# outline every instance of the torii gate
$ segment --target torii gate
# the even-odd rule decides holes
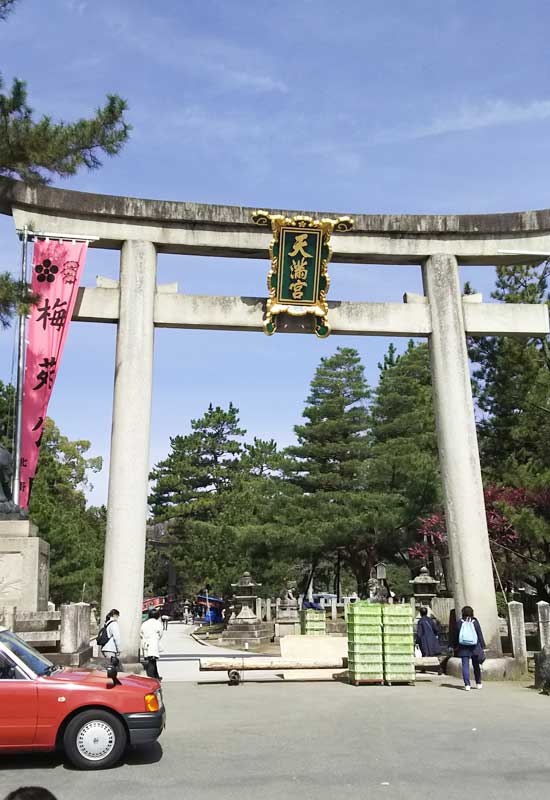
[[[254,225],[249,208],[152,200],[83,193],[40,186],[32,188],[8,179],[0,179],[0,212],[13,216],[16,228],[63,238],[98,237],[90,246],[121,251],[119,281],[98,279],[97,288],[81,288],[73,320],[117,324],[117,336],[102,612],[119,607],[125,658],[134,660],[139,646],[147,509],[154,327],[169,327],[220,330],[261,331],[265,302],[264,298],[179,295],[176,287],[156,285],[156,253],[267,259],[271,233]],[[404,304],[329,301],[332,335],[370,335],[424,337],[429,341],[436,426],[456,606],[472,605],[482,622],[491,653],[501,655],[498,622],[465,335],[545,336],[550,332],[547,306],[516,304],[482,304],[480,296],[460,297],[458,264],[485,265],[538,262],[550,253],[550,210],[515,213],[476,215],[354,215],[354,232],[333,239],[333,262],[367,264],[412,264],[421,265],[425,296],[404,295]],[[278,330],[300,331],[300,320],[291,320]]]

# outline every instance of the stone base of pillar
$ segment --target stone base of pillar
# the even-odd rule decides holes
[[[58,652],[52,653],[46,653],[48,659],[58,666],[73,667],[77,667],[88,666],[93,655],[93,649],[91,645],[74,653],[62,653]]]
[[[48,610],[49,582],[49,544],[38,537],[38,528],[28,520],[0,520],[0,606],[16,606],[19,612],[43,612]]]
[[[497,658],[487,658],[484,662],[481,667],[482,682],[510,680],[521,680],[526,678],[527,674],[524,667],[524,663],[511,657],[501,657]],[[453,657],[447,661],[446,670],[446,675],[462,679],[462,668],[461,659]]]
[[[251,649],[259,648],[269,643],[273,635],[273,627],[272,623],[262,623],[247,606],[243,606],[238,616],[230,620],[227,627],[223,632],[221,638],[224,646],[235,646],[241,648],[247,647]]]
[[[301,635],[301,624],[299,619],[277,619],[275,623],[275,642],[282,638],[289,635]]]

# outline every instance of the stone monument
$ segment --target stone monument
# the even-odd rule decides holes
[[[12,456],[5,448],[0,446],[0,607],[17,607],[18,611],[25,612],[47,611],[49,592],[49,544],[38,537],[38,528],[26,518],[26,514],[13,502],[10,486],[12,471]]]
[[[288,580],[286,586],[282,592],[280,598],[280,602],[277,606],[275,626],[275,639],[277,640],[288,635],[301,635],[298,601],[294,595],[296,583]]]
[[[0,521],[0,606],[16,606],[19,611],[26,612],[48,611],[49,583],[49,544],[39,537],[37,528],[30,520],[16,519]]]

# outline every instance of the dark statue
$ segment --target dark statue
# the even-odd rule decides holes
[[[26,519],[26,513],[17,505],[13,501],[12,497],[11,484],[13,473],[13,458],[11,453],[4,447],[0,444],[0,519]]]

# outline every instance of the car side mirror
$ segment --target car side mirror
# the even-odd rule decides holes
[[[110,688],[114,688],[116,686],[121,684],[117,677],[118,671],[116,667],[111,665],[107,667],[107,677],[111,679],[114,682]]]

